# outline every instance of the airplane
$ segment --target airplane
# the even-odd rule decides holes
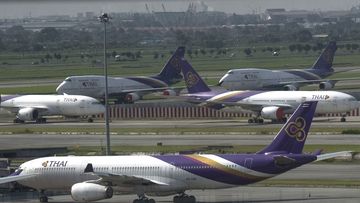
[[[23,123],[26,121],[35,121],[38,123],[46,123],[46,116],[61,115],[67,117],[72,117],[89,116],[104,113],[106,108],[97,100],[93,98],[87,96],[77,95],[1,95],[1,99],[0,108],[7,110],[12,113],[16,114],[16,118],[14,119],[14,123]],[[90,116],[88,119],[89,122],[93,122],[93,120]]]
[[[178,64],[179,58],[184,57],[185,47],[179,47],[165,65],[159,74],[148,77],[143,76],[125,77],[108,77],[108,88],[109,98],[115,98],[117,99],[116,103],[133,103],[136,101],[141,99],[146,94],[157,91],[163,91],[163,95],[176,95],[176,91],[168,86],[170,85],[179,82],[184,78],[180,75],[181,70]],[[57,94],[72,94],[90,96],[99,99],[103,99],[105,94],[105,83],[104,76],[98,75],[85,75],[81,76],[73,76],[67,77],[56,89]]]
[[[273,121],[285,121],[286,119],[285,114],[293,113],[297,106],[301,103],[307,101],[320,101],[315,113],[319,114],[332,113],[340,113],[349,112],[354,109],[359,107],[359,102],[352,96],[345,93],[334,91],[252,91],[248,90],[244,91],[230,91],[222,89],[210,89],[208,86],[188,62],[183,57],[180,62],[186,86],[187,86],[188,93],[177,96],[174,98],[182,98],[188,102],[202,105],[219,110],[228,107],[236,107],[234,111],[242,111],[247,110],[256,114],[256,116],[248,120],[249,123],[263,123],[265,119],[270,119]],[[341,119],[342,122],[347,121],[344,114]]]
[[[303,148],[311,125],[317,102],[313,101],[302,103],[281,129],[272,142],[262,150],[252,154],[199,154],[177,155],[143,155],[109,156],[60,156],[39,158],[22,163],[17,170],[9,176],[0,178],[0,184],[16,181],[21,184],[38,190],[40,202],[48,202],[45,190],[70,191],[73,200],[83,202],[96,201],[111,198],[115,192],[122,194],[135,194],[139,197],[132,203],[155,203],[155,199],[150,199],[146,196],[163,196],[176,195],[173,199],[174,203],[195,203],[197,198],[184,192],[190,190],[218,189],[235,187],[255,183],[281,174],[306,164],[340,156],[351,152],[346,151],[323,154],[319,150],[313,153],[303,153]]]
[[[324,78],[334,73],[334,69],[332,67],[333,60],[337,47],[335,41],[330,41],[311,68],[307,69],[272,70],[255,68],[233,69],[229,70],[219,81],[218,85],[230,90],[299,90],[300,87],[309,84],[319,84],[319,89],[324,90],[332,89],[339,80],[325,79]]]

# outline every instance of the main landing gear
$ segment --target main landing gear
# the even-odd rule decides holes
[[[262,124],[264,123],[264,119],[260,117],[255,117],[248,119],[248,123],[255,123]],[[285,116],[284,118],[276,119],[271,119],[271,123],[286,123],[287,119]]]
[[[259,117],[255,117],[248,119],[248,123],[257,123],[261,124],[265,121],[261,118]]]
[[[346,122],[346,114],[342,114],[340,121],[341,122]]]
[[[48,198],[45,194],[45,191],[44,190],[40,190],[39,193],[39,200],[41,203],[45,203],[48,202]]]
[[[24,123],[25,121],[18,118],[17,118],[13,120],[13,123]]]
[[[46,123],[47,119],[46,121],[46,118],[38,118],[37,120],[36,118],[36,123]]]
[[[156,203],[154,199],[150,199],[148,198],[143,194],[141,195],[137,195],[140,197],[137,199],[133,200],[133,203]]]
[[[182,193],[176,196],[174,196],[173,201],[175,203],[196,203],[196,198],[194,196],[190,195],[191,196],[184,194],[186,193]]]

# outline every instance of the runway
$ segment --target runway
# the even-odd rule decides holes
[[[238,203],[248,202],[267,203],[276,203],[280,202],[287,203],[336,203],[340,202],[345,203],[356,203],[360,202],[360,196],[359,189],[339,188],[308,188],[286,187],[236,187],[236,188],[216,190],[194,191],[189,191],[188,194],[195,195],[198,203],[231,203],[229,202]],[[112,198],[106,200],[98,201],[104,203],[111,203],[115,202],[120,203],[128,203],[133,201],[137,197],[134,195],[116,195]],[[59,196],[54,196],[50,197],[49,202],[58,203],[67,203],[74,202],[69,195],[63,195]],[[4,200],[3,202],[19,203],[24,202],[34,203],[39,201],[32,196],[24,199],[20,199]],[[153,197],[159,203],[172,203],[172,196],[165,197]]]

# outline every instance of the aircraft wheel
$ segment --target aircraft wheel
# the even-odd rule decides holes
[[[254,123],[254,119],[253,118],[249,118],[251,119],[248,119],[248,123]]]
[[[40,198],[40,202],[43,203],[48,202],[48,197],[44,196],[43,196],[41,197]]]
[[[187,202],[192,203],[196,203],[196,199],[195,196],[192,195],[188,197],[189,201]]]
[[[88,122],[91,123],[93,122],[93,118],[88,118]]]
[[[346,118],[344,117],[343,117],[339,120],[342,122],[346,122]]]
[[[149,198],[148,203],[156,203],[154,199],[150,199]]]
[[[258,123],[263,124],[264,122],[264,121],[261,117],[259,120],[258,118]]]

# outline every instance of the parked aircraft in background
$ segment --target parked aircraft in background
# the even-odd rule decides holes
[[[318,101],[319,103],[316,112],[318,114],[333,113],[345,113],[359,107],[359,102],[352,96],[341,92],[333,91],[238,91],[216,90],[211,90],[189,63],[183,58],[180,62],[184,77],[188,92],[187,94],[180,95],[180,97],[184,98],[189,102],[205,105],[211,108],[220,109],[231,106],[234,107],[241,107],[240,111],[249,110],[255,113],[256,117],[249,119],[249,123],[263,123],[263,118],[275,120],[286,120],[285,115],[287,113],[292,113],[299,104],[306,101]],[[341,119],[341,121],[345,121],[345,114]]]
[[[195,197],[185,194],[185,190],[202,189],[214,189],[227,188],[250,184],[267,179],[312,162],[336,157],[350,152],[338,152],[320,155],[320,151],[311,154],[302,152],[312,121],[317,102],[306,102],[300,105],[269,146],[254,154],[203,154],[181,155],[170,155],[114,156],[74,156],[60,157],[62,156],[39,158],[23,163],[14,173],[7,177],[0,178],[0,184],[16,181],[23,185],[37,189],[40,193],[40,202],[47,202],[48,198],[45,194],[44,190],[60,190],[71,191],[71,197],[76,201],[86,202],[106,199],[113,197],[113,191],[123,194],[128,193],[137,194],[139,198],[133,203],[155,203],[155,199],[149,199],[144,195],[163,196],[177,194],[174,198],[174,203],[196,203]]]
[[[108,90],[110,98],[116,98],[118,103],[132,103],[142,98],[146,94],[157,91],[162,91],[166,95],[176,95],[176,91],[168,86],[182,80],[184,78],[180,75],[181,70],[178,63],[180,58],[184,57],[185,47],[179,47],[168,61],[159,74],[154,76],[144,77],[146,76],[124,77],[108,77]],[[86,75],[82,76],[72,76],[68,77],[58,86],[56,90],[58,94],[72,94],[89,96],[94,98],[103,99],[105,94],[105,83],[104,76],[98,75]]]
[[[330,42],[310,69],[271,70],[254,68],[234,69],[228,71],[219,81],[219,85],[229,90],[298,90],[302,86],[309,84],[319,84],[319,89],[325,90],[332,89],[338,80],[324,79],[326,77],[332,74],[334,71],[332,67],[333,58],[337,48],[336,42]]]
[[[104,113],[106,108],[97,100],[93,98],[87,96],[75,95],[1,95],[1,100],[0,107],[9,111],[16,114],[16,119],[14,119],[14,123],[22,123],[26,121],[35,121],[39,123],[43,123],[47,121],[46,120],[45,116],[61,115],[67,117],[74,117],[89,116]],[[87,121],[91,122],[93,121],[90,116]]]

